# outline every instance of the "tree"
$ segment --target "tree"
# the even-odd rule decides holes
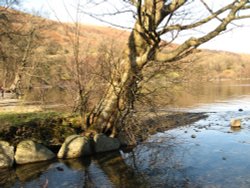
[[[9,52],[10,51],[9,44],[12,38],[13,31],[12,27],[12,21],[9,17],[8,15],[9,13],[9,9],[13,7],[14,6],[19,4],[19,1],[13,0],[0,0],[0,42],[1,40],[0,47],[0,64],[3,71],[2,70],[2,74],[3,76],[1,78],[2,82],[1,84],[5,87],[7,81],[10,76],[9,73],[14,69],[14,65],[9,63],[7,63],[10,59],[8,51]]]
[[[68,65],[66,69],[70,79],[71,80],[67,83],[66,90],[71,95],[74,100],[73,105],[71,99],[70,101],[73,112],[78,112],[82,115],[87,113],[88,111],[90,101],[89,99],[93,89],[92,89],[96,83],[94,85],[94,74],[92,74],[93,70],[93,65],[96,61],[91,58],[91,44],[85,40],[81,40],[82,36],[81,32],[83,29],[80,23],[81,18],[81,14],[79,12],[79,8],[80,4],[77,0],[76,9],[76,15],[71,15],[69,10],[67,9],[66,4],[64,7],[70,18],[71,18],[72,24],[67,24],[63,23],[58,19],[59,22],[65,32],[66,36],[68,40],[68,46],[70,46],[72,53],[68,58]]]
[[[41,36],[40,32],[43,27],[49,27],[49,24],[43,25],[46,23],[46,19],[41,19],[37,17],[22,13],[13,9],[12,10],[13,6],[19,5],[20,1],[1,1],[1,5],[4,5],[4,7],[0,7],[0,29],[0,66],[2,70],[1,79],[2,84],[6,90],[10,90],[18,94],[22,93],[23,88],[28,85],[23,83],[32,79],[35,67],[38,68],[37,63],[41,61],[41,57],[38,61],[38,54],[36,50],[41,44]]]
[[[19,5],[20,5],[21,2],[18,0],[0,0],[0,6],[4,7],[6,9]]]
[[[139,89],[139,85],[143,78],[142,70],[151,63],[160,64],[168,64],[184,58],[193,53],[197,47],[221,34],[228,29],[230,25],[239,20],[246,19],[250,17],[246,10],[250,9],[250,0],[235,0],[224,6],[214,10],[203,0],[194,0],[190,1],[186,0],[132,0],[127,2],[135,7],[135,23],[130,35],[126,49],[124,51],[122,60],[119,63],[119,68],[112,71],[110,83],[103,96],[99,102],[88,116],[86,122],[87,126],[99,132],[105,133],[110,136],[115,136],[124,126],[124,119],[134,110],[134,104],[137,99]],[[202,28],[200,27],[211,22],[218,26],[208,30],[196,37],[191,37],[187,39],[181,44],[175,47],[167,48],[174,39],[180,36],[180,33]],[[202,17],[193,19],[194,10],[192,6],[195,2],[207,10]],[[163,43],[161,37],[167,34],[171,34],[173,40]],[[99,15],[89,14],[96,17]],[[117,13],[108,13],[114,15]]]

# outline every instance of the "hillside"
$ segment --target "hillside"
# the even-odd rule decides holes
[[[105,84],[110,75],[111,69],[116,68],[116,63],[121,56],[121,52],[129,37],[129,32],[108,27],[68,23],[60,23],[24,13],[8,9],[0,8],[0,57],[0,84],[5,88],[11,87],[18,75],[22,77],[22,88],[31,93],[28,97],[45,101],[61,100],[57,93],[63,91],[63,95],[70,99],[72,107],[74,104],[74,99],[80,83],[81,87],[90,88],[93,94],[92,101],[103,91],[98,86]],[[249,78],[250,70],[250,55],[208,50],[197,50],[198,52],[179,62],[167,69],[152,66],[145,72],[146,77],[150,77],[150,73],[157,72],[156,81],[175,83],[185,81],[185,82],[195,80],[211,81],[221,79],[238,79]],[[170,46],[172,49],[178,45],[175,44]],[[48,91],[48,88],[56,88],[52,91]]]
[[[205,80],[211,80],[209,81],[215,80],[232,79],[236,80],[241,79],[245,79],[249,78],[250,72],[250,54],[239,54],[230,52],[222,51],[202,50],[201,52],[195,55],[193,59],[194,63],[193,66],[192,66],[197,73],[198,76],[200,74],[204,81]]]

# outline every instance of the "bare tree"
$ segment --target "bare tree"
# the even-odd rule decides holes
[[[82,15],[80,9],[81,5],[79,0],[77,0],[75,6],[76,12],[75,16],[71,14],[66,5],[64,7],[66,11],[72,22],[72,24],[66,24],[61,22],[59,18],[57,18],[60,24],[63,28],[67,36],[68,42],[70,48],[70,52],[68,56],[67,71],[69,75],[70,79],[66,84],[66,92],[69,93],[73,100],[69,100],[74,112],[78,112],[86,121],[90,121],[88,116],[93,109],[93,104],[98,101],[103,91],[101,86],[105,86],[112,83],[112,79],[111,79],[109,74],[112,70],[117,69],[118,62],[120,57],[118,51],[122,51],[119,49],[115,49],[116,44],[112,41],[107,41],[105,38],[97,42],[101,44],[97,47],[90,39],[86,39],[86,34],[83,33],[86,28],[87,27],[80,24]]]
[[[11,7],[20,5],[21,1],[17,0],[0,0],[0,6],[4,7],[6,9],[11,8]]]
[[[9,56],[9,52],[11,49],[9,44],[10,44],[12,38],[13,30],[12,20],[9,17],[9,9],[13,6],[19,4],[19,1],[0,0],[0,5],[0,42],[1,40],[0,47],[0,63],[2,70],[2,74],[1,78],[2,82],[1,84],[5,87],[9,77],[11,77],[9,73],[13,70],[15,66],[12,64],[8,63],[11,57]]]
[[[120,129],[124,126],[124,119],[134,110],[134,104],[137,99],[138,90],[138,86],[143,79],[142,71],[151,63],[160,64],[168,64],[180,60],[194,52],[197,47],[206,42],[214,38],[228,29],[231,23],[238,20],[245,19],[250,17],[246,10],[250,10],[250,4],[249,0],[235,0],[225,5],[214,10],[203,0],[194,0],[190,1],[186,0],[133,0],[127,2],[134,7],[134,15],[136,19],[135,23],[130,35],[127,46],[124,51],[123,58],[119,61],[118,68],[113,70],[111,76],[111,81],[106,91],[101,99],[90,114],[87,120],[86,124],[91,128],[111,136],[115,136]],[[202,26],[212,22],[217,26],[204,32],[195,37],[191,37],[187,39],[181,44],[175,47],[169,48],[165,48],[175,39],[179,37],[181,33],[195,30],[199,30]],[[204,9],[206,14],[198,17],[194,15],[195,8],[191,6],[195,3],[199,3]],[[172,40],[164,44],[160,36],[167,35],[172,36]],[[92,16],[98,17],[92,13]],[[110,14],[115,15],[115,13],[108,13]],[[96,4],[100,3],[99,0]]]
[[[70,80],[66,85],[66,92],[70,94],[74,100],[70,100],[70,104],[67,105],[72,107],[73,112],[78,112],[82,116],[88,112],[89,108],[89,101],[90,95],[94,86],[93,80],[94,76],[91,74],[92,70],[91,64],[94,64],[94,62],[90,62],[92,58],[91,49],[91,44],[85,44],[89,42],[82,41],[82,35],[81,31],[84,30],[80,23],[81,19],[81,15],[79,12],[80,3],[81,2],[77,1],[76,8],[76,14],[74,15],[71,14],[66,5],[64,7],[69,17],[71,18],[72,24],[66,24],[61,22],[59,18],[57,18],[60,25],[65,32],[66,36],[68,40],[69,46],[72,52],[68,57],[68,62],[66,66],[66,70],[69,74]],[[54,12],[56,16],[57,17],[56,13]]]
[[[49,27],[49,24],[43,24],[47,20],[33,16],[16,11],[8,7],[12,7],[17,1],[6,1],[9,3],[5,7],[1,7],[0,20],[1,29],[0,30],[0,42],[1,40],[0,49],[0,63],[2,70],[2,84],[6,90],[14,91],[16,94],[20,94],[22,88],[27,86],[21,85],[27,80],[31,80],[32,75],[35,67],[38,68],[35,61],[39,61],[38,57],[34,58],[34,53],[41,44],[41,37],[40,33],[41,29],[45,27]]]

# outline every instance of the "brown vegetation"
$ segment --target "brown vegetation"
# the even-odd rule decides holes
[[[194,61],[191,68],[196,72],[193,72],[194,76],[198,76],[200,80],[207,81],[219,80],[230,79],[234,80],[241,79],[249,79],[250,71],[249,73],[250,67],[250,54],[240,54],[229,52],[222,51],[208,50],[202,50],[200,53],[196,54],[192,57],[191,56],[191,61]]]

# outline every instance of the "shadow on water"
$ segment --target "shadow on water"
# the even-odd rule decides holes
[[[142,175],[145,182],[147,182],[147,187],[156,187],[154,188],[163,187],[187,187],[189,184],[189,177],[188,173],[193,167],[184,165],[183,160],[188,152],[188,148],[180,146],[183,141],[177,140],[172,136],[165,133],[160,133],[156,135],[158,136],[150,140],[135,148],[133,152],[123,154],[123,157],[128,165],[133,167],[138,173]],[[184,152],[180,153],[176,153],[177,148],[181,149]]]

